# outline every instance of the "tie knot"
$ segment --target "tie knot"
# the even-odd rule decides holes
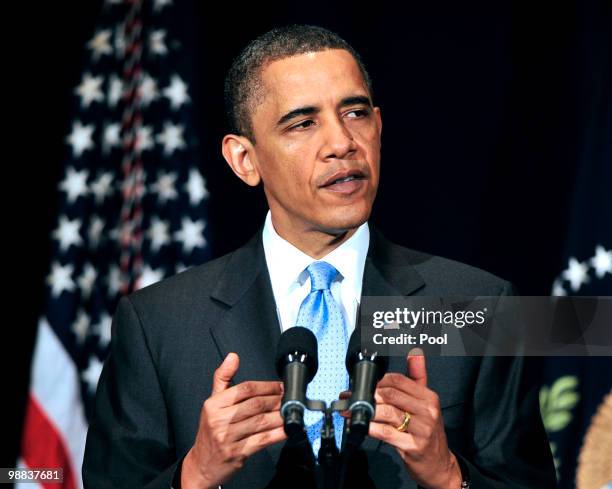
[[[338,271],[329,263],[321,261],[322,262],[314,262],[310,265],[307,268],[311,281],[311,291],[329,289],[332,282],[338,273]]]

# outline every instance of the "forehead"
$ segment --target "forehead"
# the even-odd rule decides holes
[[[324,51],[310,52],[274,61],[266,65],[262,70],[261,77],[265,91],[265,95],[262,101],[267,110],[279,113],[297,106],[316,105],[340,100],[345,97],[355,95],[369,95],[365,81],[357,63],[353,57],[348,51],[340,49],[329,49]]]

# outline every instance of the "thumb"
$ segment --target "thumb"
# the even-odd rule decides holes
[[[239,366],[239,356],[235,353],[229,353],[225,358],[221,364],[215,371],[213,379],[212,395],[226,390],[229,386],[233,377],[237,371]]]
[[[407,358],[407,375],[418,384],[425,387],[427,386],[427,377],[425,357],[422,349],[418,348],[414,348],[409,351]]]

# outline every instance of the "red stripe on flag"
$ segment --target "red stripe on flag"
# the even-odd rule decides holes
[[[63,484],[39,481],[39,485],[45,489],[76,489],[75,475],[73,469],[73,465],[64,441],[60,433],[46,415],[42,407],[30,392],[28,400],[22,438],[21,456],[29,468],[63,468]]]

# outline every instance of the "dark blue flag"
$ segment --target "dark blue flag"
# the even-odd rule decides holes
[[[565,248],[564,268],[554,281],[552,295],[574,295],[593,296],[612,295],[612,100],[610,96],[612,81],[611,73],[612,45],[605,40],[605,33],[610,32],[610,15],[601,19],[601,26],[588,31],[593,38],[588,46],[596,46],[596,50],[585,56],[589,85],[582,94],[584,131],[580,140],[580,147]],[[540,402],[544,423],[549,436],[557,470],[559,488],[612,488],[612,359],[608,357],[550,358],[546,361],[545,377],[546,383],[540,391]]]

